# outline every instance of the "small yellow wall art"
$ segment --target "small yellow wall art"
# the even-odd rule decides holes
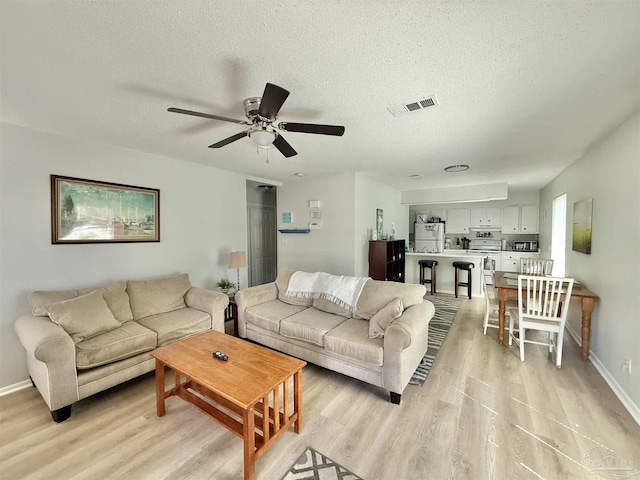
[[[593,199],[590,198],[574,203],[573,218],[573,229],[572,250],[582,253],[591,254],[592,228]]]

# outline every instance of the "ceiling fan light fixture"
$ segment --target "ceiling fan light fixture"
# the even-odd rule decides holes
[[[254,130],[249,133],[251,140],[258,146],[264,148],[270,148],[272,144],[276,137],[276,132],[272,131],[274,130],[261,129],[259,130]]]

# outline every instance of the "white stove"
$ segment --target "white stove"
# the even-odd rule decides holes
[[[491,274],[491,269],[496,270],[501,270],[501,240],[489,238],[475,238],[470,240],[469,251],[473,251],[475,253],[482,253],[487,255],[484,261],[483,268],[483,274],[488,285],[494,283]]]

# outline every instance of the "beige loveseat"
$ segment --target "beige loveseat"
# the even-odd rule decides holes
[[[240,290],[235,296],[238,309],[238,332],[240,336],[293,356],[389,390],[391,403],[400,403],[402,393],[427,351],[428,325],[435,312],[434,304],[423,298],[426,292],[424,285],[368,280],[362,289],[355,310],[344,308],[325,298],[304,298],[286,294],[293,271],[281,268],[275,282]]]
[[[28,368],[31,380],[46,402],[56,423],[70,417],[72,403],[155,369],[155,362],[149,353],[156,348],[204,331],[212,329],[224,332],[224,313],[228,303],[228,296],[222,293],[191,286],[188,275],[183,274],[157,279],[114,282],[103,286],[61,291],[35,291],[28,297],[33,307],[32,313],[23,315],[16,320],[14,328],[26,352]]]

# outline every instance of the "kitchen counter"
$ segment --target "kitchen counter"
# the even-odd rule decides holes
[[[405,252],[405,283],[419,283],[419,274],[418,261],[423,259],[438,260],[436,281],[437,282],[436,291],[442,293],[447,293],[454,294],[455,270],[451,264],[455,261],[464,261],[474,263],[474,267],[471,272],[472,276],[472,296],[480,297],[483,296],[481,276],[483,272],[483,264],[484,258],[488,255],[464,250],[447,249],[440,253],[432,253],[410,252]],[[459,298],[467,298],[467,289],[464,287],[459,287]],[[462,272],[463,281],[466,281],[466,272]]]
[[[474,251],[464,250],[449,249],[445,249],[442,253],[428,252],[406,252],[405,255],[408,256],[421,256],[448,257],[448,258],[461,257],[467,258],[472,257],[477,257],[482,258],[486,257],[486,254],[480,253]]]

